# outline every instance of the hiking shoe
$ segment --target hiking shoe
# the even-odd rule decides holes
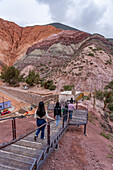
[[[37,137],[35,134],[34,139],[36,142]]]

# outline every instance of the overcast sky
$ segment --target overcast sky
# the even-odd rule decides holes
[[[54,22],[59,22],[90,33],[99,33],[103,35],[108,38],[113,38],[113,0],[0,0],[0,18],[7,20],[12,21],[21,26],[42,25]]]

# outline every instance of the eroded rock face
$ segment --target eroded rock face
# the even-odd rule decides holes
[[[78,91],[79,90],[87,90],[91,91],[95,89],[99,89],[101,90],[107,83],[113,79],[113,43],[112,43],[107,40],[102,36],[97,34],[91,35],[88,34],[80,31],[63,31],[58,34],[52,35],[46,39],[37,43],[32,46],[27,50],[26,55],[15,63],[15,66],[19,68],[21,71],[25,68],[32,66],[34,66],[34,70],[38,71],[41,77],[46,77],[44,78],[52,79],[56,84],[58,89],[62,89],[63,85],[70,84],[74,84]]]
[[[95,89],[102,89],[107,83],[113,79],[113,43],[109,41],[102,36],[98,34],[91,35],[81,31],[73,31],[67,30],[63,31],[51,26],[38,26],[28,27],[24,28],[20,27],[14,23],[6,21],[0,19],[0,69],[6,64],[9,66],[13,64],[20,69],[21,73],[27,74],[30,69],[34,69],[34,70],[39,72],[40,76],[47,79],[52,79],[57,86],[58,89],[61,89],[63,85],[70,84],[74,84],[77,90],[87,90],[91,91]]]
[[[25,27],[21,27],[12,22],[6,21],[2,19],[0,19],[0,66],[6,65],[10,66],[14,64],[14,62],[21,58],[26,52],[28,48],[37,42],[46,38],[52,34],[56,34],[62,31],[54,27],[49,25],[45,26],[39,26]]]
[[[69,31],[63,31],[56,35],[57,34],[54,34],[50,36],[46,39],[42,41],[35,44],[29,48],[28,49],[26,53],[26,55],[15,63],[15,67],[16,66],[21,70],[25,67],[30,64],[35,66],[36,70],[42,69],[44,69],[39,66],[43,66],[45,65],[50,70],[51,67],[58,67],[62,65],[63,66],[67,61],[71,59],[71,58],[78,49],[83,41],[89,37],[90,35],[86,33],[79,31],[71,31],[67,30]],[[46,72],[47,74],[47,71]]]

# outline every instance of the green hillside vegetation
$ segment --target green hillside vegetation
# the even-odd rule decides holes
[[[97,99],[104,102],[104,105],[103,110],[105,110],[107,108],[111,111],[113,112],[113,80],[109,82],[107,86],[105,86],[104,91],[96,91],[95,94],[96,99]]]
[[[22,82],[26,82],[26,85],[27,83],[30,87],[31,86],[38,84],[42,84],[40,85],[43,86],[45,89],[54,90],[56,89],[56,86],[54,85],[52,80],[48,80],[46,81],[45,79],[45,81],[41,79],[39,73],[34,71],[35,70],[29,70],[29,72],[27,76],[25,77],[24,73],[23,75],[20,75],[20,71],[16,68],[13,66],[10,67],[6,66],[2,69],[0,77],[4,83],[8,83],[10,87],[11,86],[15,87],[19,86],[19,83]]]

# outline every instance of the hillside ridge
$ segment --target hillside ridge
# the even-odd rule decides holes
[[[21,27],[14,23],[15,22],[11,22],[1,19],[0,20],[0,66],[3,67],[4,65],[8,65],[9,66],[13,65],[15,61],[16,61],[24,55],[28,47],[29,47],[35,43],[42,40],[46,38],[52,34],[56,34],[60,32],[61,30],[54,27],[50,25],[42,26],[33,26]]]

